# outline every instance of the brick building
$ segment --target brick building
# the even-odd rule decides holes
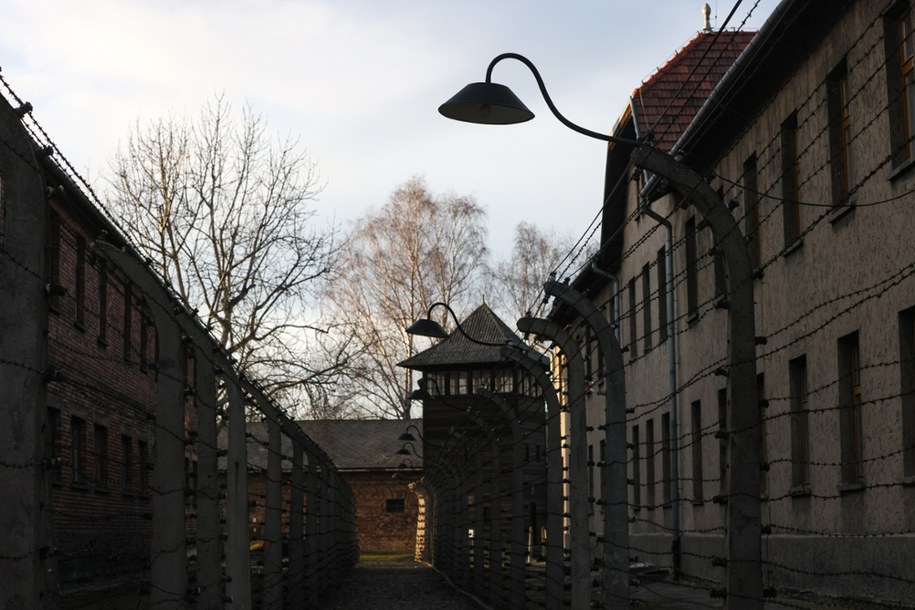
[[[418,498],[410,485],[422,476],[423,459],[415,453],[408,456],[397,453],[405,446],[399,439],[409,424],[422,426],[422,420],[304,420],[297,423],[308,436],[324,449],[353,493],[358,545],[361,553],[413,553],[416,547],[419,506]],[[248,439],[249,491],[251,506],[251,536],[255,541],[263,536],[265,497],[265,472],[267,461],[267,433],[265,424],[250,421],[247,427]],[[283,484],[284,514],[288,514],[289,484]],[[289,438],[283,438],[283,455],[289,455]],[[290,462],[283,460],[284,477],[289,472]],[[220,434],[220,446],[224,446],[226,435]]]
[[[626,403],[628,409],[630,542],[641,558],[719,583],[724,583],[734,435],[759,432],[760,451],[750,470],[758,473],[764,587],[844,598],[867,597],[888,605],[909,604],[915,591],[911,539],[915,516],[915,409],[913,405],[915,292],[911,243],[913,230],[912,71],[913,9],[909,1],[807,2],[784,0],[740,55],[713,47],[693,73],[664,68],[635,94],[612,134],[626,138],[648,136],[704,179],[730,211],[747,240],[755,296],[756,404],[731,404],[731,365],[728,336],[735,280],[729,277],[721,245],[688,193],[675,191],[664,177],[630,168],[631,147],[611,145],[608,150],[602,246],[593,266],[571,283],[604,309],[625,351]],[[673,90],[701,96],[701,108],[675,121],[658,122],[669,111],[665,92],[650,85],[668,76]],[[688,83],[685,74],[715,74],[706,67],[717,57],[729,57],[730,70],[708,88]],[[558,307],[553,316],[584,337],[583,324],[569,311]],[[758,423],[747,429],[734,429],[731,416],[753,409]],[[602,425],[602,399],[588,397],[592,426]],[[714,45],[728,45],[725,32]]]
[[[46,415],[41,420],[40,449],[47,487],[40,482],[50,513],[46,547],[51,590],[63,596],[87,584],[111,583],[128,576],[135,577],[148,570],[155,427],[157,336],[142,292],[92,247],[99,237],[119,248],[129,247],[117,227],[103,214],[55,156],[54,149],[41,147],[30,136],[13,145],[9,133],[23,132],[22,113],[12,109],[5,100],[0,100],[0,121],[8,154],[0,158],[0,185],[30,182],[39,186],[30,205],[42,207],[45,230],[36,234],[19,233],[5,196],[23,196],[3,191],[4,264],[11,262],[42,279],[45,299],[40,305],[46,327],[44,345],[41,349],[43,392],[38,396]],[[25,269],[25,263],[10,252],[12,241],[25,235],[44,251],[39,268]],[[6,311],[1,334],[9,338],[12,325],[23,320],[15,311]],[[188,405],[186,422],[193,428],[193,409]],[[2,278],[6,289],[15,288],[9,275]],[[187,462],[193,464],[193,452],[188,448]],[[27,150],[14,148],[26,143]]]

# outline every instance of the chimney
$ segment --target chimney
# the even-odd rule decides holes
[[[710,21],[711,9],[710,5],[706,2],[702,7],[702,12],[704,20],[704,25],[702,31],[704,33],[712,33],[712,29]]]

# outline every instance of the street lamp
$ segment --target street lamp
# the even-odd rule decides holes
[[[447,303],[441,302],[435,302],[429,307],[426,317],[419,319],[405,329],[407,333],[413,335],[444,339],[449,337],[449,333],[442,327],[442,325],[431,318],[432,311],[437,307],[444,307],[450,315],[454,321],[457,329],[462,335],[470,341],[477,344],[486,346],[499,347],[510,344],[510,339],[503,342],[497,343],[482,341],[471,336],[464,330],[459,321],[455,312]]]
[[[417,452],[415,445],[412,442],[408,441],[403,443],[402,448],[396,452],[397,455],[414,456],[418,457],[422,460],[422,455]],[[408,444],[410,448],[408,450]]]
[[[554,116],[569,128],[589,137],[617,144],[636,146],[639,142],[589,130],[571,122],[558,111],[547,91],[540,73],[530,60],[518,53],[503,53],[493,59],[487,69],[485,82],[472,83],[466,86],[446,102],[439,107],[439,112],[445,117],[460,121],[484,124],[512,124],[524,122],[532,119],[534,115],[507,86],[491,82],[492,71],[496,64],[504,59],[515,59],[527,66],[533,74],[544,99]]]
[[[423,437],[417,426],[413,424],[409,424],[404,431],[398,438],[399,441],[410,442],[415,442],[417,439],[410,433],[410,429],[413,429],[422,441]],[[412,399],[412,393],[411,396]]]

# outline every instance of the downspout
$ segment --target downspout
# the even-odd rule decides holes
[[[669,400],[669,433],[671,440],[670,450],[671,502],[671,551],[675,579],[679,579],[681,564],[680,501],[678,420],[677,344],[674,323],[676,318],[674,298],[673,265],[673,232],[671,222],[651,209],[648,194],[660,183],[655,175],[648,179],[648,172],[644,171],[647,185],[638,192],[638,204],[643,213],[665,228],[665,274],[667,291],[665,296],[667,313],[668,366]],[[635,101],[632,97],[630,101],[633,121],[637,139],[641,137],[638,124]]]

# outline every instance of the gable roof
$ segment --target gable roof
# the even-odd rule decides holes
[[[341,472],[349,470],[384,469],[397,470],[405,460],[412,469],[422,469],[422,458],[416,455],[406,456],[397,454],[404,444],[398,438],[410,424],[422,428],[422,420],[394,420],[305,420],[297,422],[306,434],[326,451]]]
[[[407,470],[422,470],[422,459],[416,455],[406,456],[397,454],[404,444],[398,438],[410,423],[422,427],[422,420],[304,420],[296,422],[305,433],[310,438],[327,454],[340,472],[370,470],[399,470],[402,463],[408,463]],[[267,446],[268,436],[267,424],[263,422],[246,422],[247,442],[247,459],[249,467],[266,469],[269,450]],[[283,470],[289,470],[292,453],[292,440],[283,434],[281,441],[281,453],[283,457]],[[221,449],[227,448],[228,430],[222,429],[216,442]],[[226,457],[220,456],[219,461],[220,469],[225,470]]]
[[[505,362],[501,355],[501,346],[519,342],[519,337],[484,303],[459,324],[469,336],[480,343],[475,342],[456,329],[449,336],[433,346],[399,363],[401,367],[420,370],[431,368],[456,365],[485,364],[501,363]]]
[[[633,91],[631,106],[638,135],[651,135],[656,146],[663,151],[670,151],[696,115],[717,84],[724,76],[755,35],[755,32],[739,31],[722,31],[713,33],[699,32],[689,41],[665,64]]]

